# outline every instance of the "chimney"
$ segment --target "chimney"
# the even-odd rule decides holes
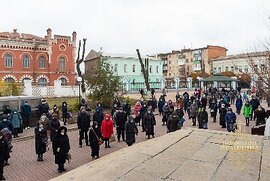
[[[77,34],[75,31],[73,31],[72,36],[72,41],[75,42],[76,42],[77,36],[76,38]]]
[[[49,27],[47,30],[47,37],[50,38],[52,37],[52,31]]]

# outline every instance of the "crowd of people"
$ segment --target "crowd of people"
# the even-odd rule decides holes
[[[136,142],[136,137],[139,133],[138,126],[141,126],[141,130],[148,139],[155,137],[156,116],[160,116],[163,125],[168,133],[181,129],[186,121],[185,118],[191,120],[192,126],[196,126],[200,129],[208,129],[208,123],[211,119],[214,124],[218,121],[221,128],[225,128],[230,132],[234,132],[237,128],[237,115],[242,114],[246,120],[246,126],[250,126],[250,121],[254,120],[257,125],[265,124],[269,114],[261,105],[261,100],[254,95],[249,96],[239,90],[232,90],[226,91],[225,89],[220,92],[214,88],[204,93],[196,89],[192,95],[185,91],[182,95],[177,91],[175,98],[175,103],[171,100],[166,101],[166,91],[161,95],[158,101],[155,100],[154,91],[151,92],[152,96],[149,100],[138,100],[132,108],[130,102],[121,103],[118,97],[114,99],[110,113],[105,113],[101,102],[97,103],[93,115],[86,100],[82,99],[78,107],[78,111],[77,124],[79,132],[79,148],[82,148],[84,140],[86,146],[90,146],[92,159],[97,159],[100,155],[99,153],[102,143],[106,149],[111,147],[110,143],[114,136],[114,126],[116,131],[116,138],[118,142],[123,141],[130,147]],[[61,112],[55,104],[51,110],[45,99],[42,99],[40,105],[38,106],[39,120],[34,130],[35,136],[35,148],[37,156],[37,161],[44,161],[43,154],[45,154],[50,141],[55,159],[55,164],[57,164],[59,173],[66,171],[64,165],[71,157],[69,153],[70,149],[69,137],[65,126],[70,115],[67,102],[62,102]],[[8,107],[4,110],[4,114],[0,123],[0,180],[4,180],[3,169],[4,165],[9,165],[8,160],[13,147],[11,143],[12,137],[17,138],[22,131],[22,128],[29,129],[29,123],[31,111],[31,107],[26,100],[21,107],[20,115],[16,109],[12,110]],[[158,108],[158,113],[155,115],[155,108]],[[62,118],[63,126],[61,126],[60,117]],[[235,105],[235,112],[231,105]]]

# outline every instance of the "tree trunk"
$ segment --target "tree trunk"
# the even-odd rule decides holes
[[[147,91],[150,91],[149,78],[149,68],[148,70],[149,66],[149,59],[147,59],[145,60],[145,64],[144,64],[140,54],[139,49],[136,49],[137,53],[141,66],[142,71],[144,78]]]

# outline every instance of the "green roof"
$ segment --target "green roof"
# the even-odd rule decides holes
[[[209,77],[202,79],[203,82],[211,82],[215,81],[220,82],[227,82],[238,81],[237,79],[229,78],[231,77],[224,76],[220,74],[216,74],[214,75],[213,75]]]

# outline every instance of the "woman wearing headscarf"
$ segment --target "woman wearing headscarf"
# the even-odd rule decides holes
[[[66,125],[67,120],[68,116],[68,109],[67,102],[64,101],[62,104],[62,117],[64,125]]]
[[[34,131],[35,131],[35,147],[36,153],[38,156],[37,161],[43,161],[43,154],[46,152],[47,142],[48,144],[47,139],[47,129],[46,131],[42,123],[38,123],[38,124]]]
[[[101,127],[101,132],[103,139],[105,142],[105,148],[110,148],[110,142],[109,140],[111,136],[113,133],[113,122],[111,118],[110,114],[106,114],[102,122]]]
[[[56,135],[54,139],[53,146],[53,152],[55,156],[55,164],[59,165],[58,166],[58,172],[61,173],[66,170],[64,167],[64,165],[66,161],[68,153],[69,153],[70,147],[69,139],[67,133],[67,128],[63,126],[61,126],[58,130]]]
[[[92,127],[90,128],[89,135],[89,141],[91,149],[91,153],[92,159],[99,158],[100,143],[98,142],[100,142],[102,137],[100,131],[99,126],[98,128],[98,123],[96,122],[94,122]]]
[[[128,118],[125,124],[126,138],[126,142],[128,146],[131,146],[134,142],[135,144],[135,133],[136,135],[138,134],[138,130],[136,125],[134,121],[133,122],[133,118],[132,116],[128,116]]]
[[[141,118],[140,113],[142,106],[140,102],[137,102],[135,105],[134,109],[133,109],[135,117],[135,123],[139,123],[140,126],[140,122]]]
[[[148,137],[149,140],[150,138],[150,136],[151,134],[154,139],[154,126],[156,125],[156,121],[153,112],[152,114],[152,109],[150,108],[148,108],[146,113],[144,117],[144,122],[146,134]]]

